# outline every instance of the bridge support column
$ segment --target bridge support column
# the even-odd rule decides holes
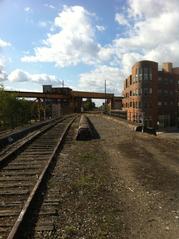
[[[40,111],[41,106],[40,108],[41,102],[39,97],[37,100],[38,104],[37,108],[38,114],[38,119],[40,122],[41,118],[41,109]]]
[[[75,97],[74,100],[74,112],[76,113],[80,113],[81,112],[82,102],[82,98],[80,97]]]
[[[43,117],[45,121],[46,119],[46,99],[44,99],[43,102]]]
[[[113,107],[114,103],[113,99],[107,99],[107,106],[109,107],[107,107],[110,112]]]
[[[40,98],[37,98],[38,106],[37,107],[38,115],[38,119],[40,122],[43,118],[44,121],[46,118],[46,104],[45,100],[44,98],[43,103]],[[43,113],[43,117],[42,115]]]
[[[55,100],[57,101],[53,101],[52,106],[52,116],[53,118],[58,117],[62,115],[62,111],[61,100]]]
[[[67,99],[63,99],[61,102],[62,111],[63,115],[68,114],[74,113],[73,104],[73,102],[71,98]]]

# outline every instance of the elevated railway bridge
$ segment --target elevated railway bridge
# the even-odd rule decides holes
[[[60,88],[52,88],[52,86],[48,85],[44,85],[43,88],[43,92],[39,92],[17,91],[5,91],[8,93],[12,93],[16,95],[16,97],[34,99],[35,102],[37,102],[39,110],[39,115],[40,113],[41,109],[43,113],[43,117],[45,118],[46,112],[46,105],[49,104],[52,106],[52,117],[57,117],[61,115],[69,114],[74,113],[80,113],[82,108],[82,99],[84,98],[97,99],[106,99],[108,104],[109,105],[111,109],[121,109],[122,107],[122,97],[117,97],[113,95],[115,94],[109,93],[90,92],[80,91],[73,91],[72,89],[64,87]]]

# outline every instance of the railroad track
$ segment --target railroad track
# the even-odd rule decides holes
[[[55,122],[61,118],[57,118],[55,119],[48,120],[40,122],[39,122],[27,127],[23,128],[17,128],[13,130],[6,131],[6,133],[2,134],[0,132],[0,154],[7,148],[9,152],[9,150],[13,145],[13,147],[24,138],[24,139],[33,133],[37,131],[45,126],[50,125],[50,124]]]
[[[67,161],[73,151],[72,152],[73,141],[76,136],[76,131],[78,127],[79,123],[79,118],[73,122],[73,123],[69,130],[67,135],[64,141],[63,147],[57,155],[53,165],[51,168],[48,180],[46,180],[46,184],[43,184],[43,187],[41,188],[41,192],[36,200],[30,212],[23,227],[23,231],[21,234],[21,239],[54,239],[63,238],[59,234],[59,219],[62,215],[59,214],[59,209],[61,206],[61,198],[64,197],[60,189],[61,185],[61,181],[67,180],[66,175],[61,173],[61,159],[66,159]]]
[[[58,149],[61,145],[66,134],[70,126],[76,117],[77,116],[72,116],[63,119],[59,122],[49,126],[49,125],[36,135],[29,139],[29,143],[27,141],[22,152],[16,154],[15,152],[9,156],[3,158],[3,162],[0,166],[0,239],[9,239],[20,238],[19,233],[24,220],[29,212],[30,207],[38,194],[38,191],[41,186],[51,164]]]
[[[0,130],[0,137],[3,136],[7,135],[8,134],[13,132],[13,130]]]

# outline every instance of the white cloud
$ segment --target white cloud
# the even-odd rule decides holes
[[[90,72],[81,74],[80,76],[79,87],[81,90],[85,90],[88,89],[88,91],[97,91],[104,92],[104,89],[105,79],[107,83],[107,92],[117,93],[115,94],[119,95],[120,93],[120,89],[122,89],[123,82],[124,76],[120,69],[117,67],[110,67],[105,65],[97,67],[95,70],[94,70]]]
[[[130,74],[131,74],[131,68],[137,61],[141,60],[143,56],[138,53],[131,52],[133,53],[127,53],[123,54],[121,61],[122,65],[122,70],[125,76],[125,78],[123,80]]]
[[[50,8],[51,9],[55,9],[55,6],[51,4],[46,3],[45,5],[44,3],[44,6]]]
[[[114,49],[111,45],[107,45],[109,46],[100,47],[100,49],[98,53],[98,55],[99,63],[100,61],[105,62],[109,61],[113,58],[114,54]]]
[[[124,15],[117,13],[115,16],[115,21],[119,23],[117,24],[123,25],[127,25],[128,27],[129,24],[127,20],[124,16]]]
[[[2,67],[6,67],[5,66],[8,61],[9,60],[2,55],[0,55],[0,68]]]
[[[0,48],[4,48],[5,47],[10,46],[12,45],[8,42],[1,39],[0,40]]]
[[[144,1],[138,0],[129,0],[129,5],[128,12],[133,16],[137,16],[141,17],[143,16],[146,18],[154,17],[158,17],[161,14],[169,12],[172,12],[179,8],[179,1],[177,0],[170,0],[166,1],[160,0],[142,0]]]
[[[128,25],[125,32],[125,37],[117,37],[113,42],[112,46],[124,72],[129,72],[133,64],[137,61],[146,59],[160,62],[171,61],[178,65],[179,65],[179,44],[177,40],[179,37],[178,24],[179,26],[179,1],[177,0],[166,1],[160,0],[129,0],[128,8],[124,14],[127,22],[132,22],[132,25]]]
[[[47,27],[49,23],[45,21],[39,21],[38,24],[38,26],[43,28]]]
[[[179,32],[178,28],[179,22],[179,0],[173,0],[168,1],[158,0],[129,0],[126,7],[122,13],[116,13],[114,20],[123,26],[124,31],[119,33],[113,41],[107,45],[101,45],[96,40],[96,31],[102,31],[106,29],[103,26],[95,24],[94,16],[83,7],[79,6],[65,7],[63,9],[54,20],[55,33],[48,34],[47,39],[44,40],[42,45],[34,49],[34,54],[29,56],[24,56],[21,60],[28,62],[51,62],[60,67],[65,67],[81,63],[98,65],[93,71],[86,73],[80,75],[80,85],[81,89],[97,90],[102,91],[105,77],[109,77],[107,80],[111,85],[113,89],[122,90],[123,86],[121,82],[125,79],[126,75],[130,73],[132,65],[137,61],[146,59],[161,62],[170,61],[179,66]],[[100,66],[100,64],[107,64],[105,65]],[[117,80],[110,80],[114,78]]]
[[[121,92],[124,84],[120,83],[131,73],[131,67],[138,61],[146,59],[156,61],[160,63],[170,61],[179,66],[179,33],[178,29],[179,21],[179,1],[171,0],[173,1],[143,0],[144,1],[136,0],[130,0],[127,10],[122,13],[124,14],[117,13],[115,16],[115,20],[120,24],[126,26],[125,30],[123,33],[123,37],[116,37],[110,45],[101,47],[98,53],[97,63],[100,63],[99,60],[103,61],[114,66],[112,68],[108,66],[98,67],[95,70],[80,76],[80,87],[90,89],[103,90],[103,82],[106,76],[112,79],[111,72],[116,71],[119,67],[119,77],[113,77],[117,80],[112,81],[108,80],[113,89],[117,88]]]
[[[80,6],[74,6],[70,7],[64,6],[63,11],[61,11],[54,21],[55,26],[60,30],[56,33],[52,34],[48,34],[48,38],[43,41],[43,45],[34,49],[35,54],[31,56],[26,56],[22,57],[22,61],[29,62],[51,62],[58,66],[63,67],[71,65],[76,65],[80,63],[93,64],[96,60],[100,45],[96,43],[95,38],[95,32],[93,28],[92,21],[92,14]]]
[[[30,13],[28,12],[32,12],[32,11],[31,7],[26,7],[25,6],[24,11]]]
[[[26,72],[22,71],[24,70],[17,69],[13,71],[9,74],[8,79],[12,82],[22,82],[29,81],[30,79],[30,75]]]
[[[7,79],[7,74],[4,70],[4,69],[6,62],[10,59],[8,59],[4,56],[1,54],[0,55],[0,82],[8,80]],[[5,41],[1,39],[0,40],[0,51],[4,48],[9,46],[11,45],[10,43]]]
[[[55,75],[39,74],[31,74],[27,72],[20,69],[16,69],[9,74],[8,79],[9,81],[14,82],[25,82],[30,81],[39,84],[49,84],[58,85],[61,81],[57,79]]]
[[[106,29],[104,26],[100,25],[96,25],[97,30],[101,32],[105,31]]]
[[[0,82],[6,81],[7,79],[7,74],[5,72],[1,72],[0,70]]]
[[[2,65],[0,65],[0,83],[7,80],[7,74],[4,70],[4,66]]]

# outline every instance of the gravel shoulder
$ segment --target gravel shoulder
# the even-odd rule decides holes
[[[58,217],[56,223],[56,238],[71,239],[101,239],[105,238],[116,239],[130,238],[138,239],[142,238],[149,239],[179,239],[179,161],[178,157],[179,149],[178,139],[167,139],[131,131],[127,124],[111,119],[97,115],[88,115],[100,135],[100,139],[88,141],[75,141],[77,125],[71,129],[71,133],[72,143],[67,143],[64,147],[59,156],[59,162],[60,172],[57,176],[58,186],[57,190],[59,194],[60,200],[58,208]]]

